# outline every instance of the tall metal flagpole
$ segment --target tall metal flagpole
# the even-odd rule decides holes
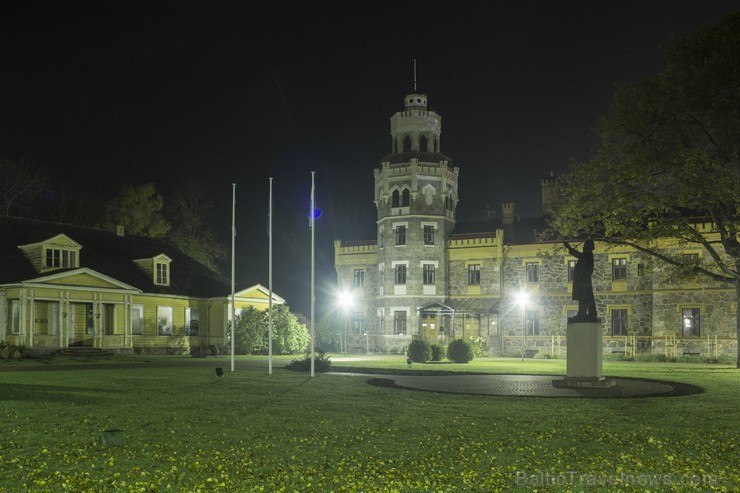
[[[272,281],[272,255],[273,251],[272,240],[272,211],[273,207],[272,202],[272,176],[269,179],[269,195],[268,218],[268,231],[269,235],[268,246],[269,244],[268,265],[269,303],[268,302],[269,318],[268,345],[268,374],[272,374],[273,361],[272,360],[273,350],[272,346],[273,332],[273,323],[272,304],[273,300]]]
[[[315,249],[314,245],[315,231],[315,193],[314,178],[315,172],[311,171],[311,178],[312,179],[311,190],[310,222],[311,228],[311,301],[310,299],[311,307],[311,335],[311,365],[310,376],[314,377],[315,344],[314,321],[315,297],[315,270],[314,265]]]
[[[235,322],[236,324],[235,315],[235,238],[236,234],[235,229],[235,192],[236,184],[232,182],[232,221],[231,258],[231,352],[231,372],[234,372],[235,368],[234,356],[235,346]]]

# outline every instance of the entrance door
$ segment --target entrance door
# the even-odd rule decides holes
[[[423,314],[422,317],[422,338],[427,341],[431,343],[437,342],[437,338],[439,329],[436,314]]]
[[[71,303],[69,307],[68,338],[68,346],[93,346],[94,317],[93,316],[93,307],[92,303]]]

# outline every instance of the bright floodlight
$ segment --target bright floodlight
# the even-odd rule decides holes
[[[529,296],[527,292],[522,290],[515,295],[516,303],[521,306],[525,306],[529,301]]]
[[[350,307],[352,305],[353,297],[351,293],[347,291],[344,291],[339,294],[338,299],[339,304],[342,308],[346,309]]]

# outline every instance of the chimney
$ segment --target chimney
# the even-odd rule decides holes
[[[494,219],[495,219],[495,210],[491,208],[489,204],[486,204],[484,208],[481,209],[480,214],[480,221],[484,223],[487,223]]]
[[[512,202],[502,203],[502,223],[505,225],[509,225],[514,222],[514,218],[515,204]]]
[[[117,225],[116,228],[116,235],[120,237],[124,237],[125,235],[125,229],[124,225]]]
[[[551,172],[549,177],[540,178],[541,186],[542,207],[543,215],[546,217],[550,217],[556,212],[560,205],[561,200],[559,176],[555,176],[553,172]]]

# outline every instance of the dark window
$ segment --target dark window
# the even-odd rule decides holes
[[[410,204],[410,192],[408,189],[404,189],[401,196],[401,206],[404,207],[408,207]]]
[[[431,264],[423,264],[423,284],[427,285],[431,285],[435,284],[435,265]]]
[[[428,150],[428,141],[426,136],[422,136],[419,142],[420,152],[427,152]]]
[[[682,257],[683,262],[687,264],[694,264],[698,262],[699,258],[699,257],[698,253],[691,253],[687,254],[683,254]]]
[[[364,270],[362,269],[355,269],[354,272],[354,287],[359,288],[364,286]]]
[[[397,226],[396,229],[396,245],[405,245],[406,243],[406,226]]]
[[[627,258],[613,258],[612,261],[612,280],[626,280],[627,274]]]
[[[538,270],[539,265],[538,262],[526,262],[526,272],[527,282],[532,283],[536,283],[539,281]]]
[[[353,334],[364,334],[364,312],[353,312]]]
[[[613,309],[611,312],[612,334],[614,336],[624,336],[628,335],[627,315],[628,311],[627,309]]]
[[[683,336],[688,337],[701,335],[700,320],[700,308],[685,308],[682,310]]]
[[[431,226],[427,225],[425,226],[424,227],[424,244],[427,245],[434,245],[434,226]]]
[[[409,136],[406,136],[403,141],[403,152],[411,152],[411,140]]]
[[[567,268],[568,270],[568,282],[572,282],[573,280],[573,275],[575,267],[576,261],[577,260],[568,260]]]
[[[394,190],[392,194],[392,207],[399,207],[400,205],[400,193],[398,190]]]
[[[394,280],[395,284],[406,284],[406,264],[399,264],[395,266],[395,276]]]
[[[394,311],[394,333],[398,335],[406,334],[407,326],[407,315],[405,311]]]
[[[532,310],[527,310],[525,316],[525,335],[538,336],[540,332],[539,321],[539,312]]]
[[[481,268],[480,264],[472,264],[468,266],[468,285],[480,285],[480,272]]]

